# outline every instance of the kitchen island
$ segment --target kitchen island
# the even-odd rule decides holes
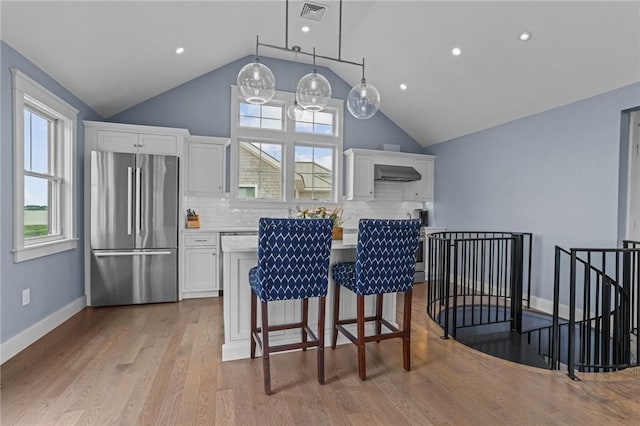
[[[248,280],[248,271],[257,264],[258,236],[223,236],[221,240],[221,248],[223,259],[223,311],[225,340],[222,349],[222,360],[226,361],[250,357],[250,303],[251,290]],[[299,321],[301,317],[301,302],[297,300],[269,302],[269,321],[271,325]],[[332,244],[330,265],[340,262],[355,261],[357,238],[356,234],[344,234],[344,240],[335,240]],[[325,346],[330,346],[332,330],[334,284],[329,272],[329,284],[326,302]],[[340,308],[340,318],[356,318],[356,296],[350,291],[344,289],[341,293]],[[271,344],[281,344],[300,340],[300,330],[288,330],[270,333]],[[395,325],[396,307],[396,293],[384,295],[383,316]],[[312,330],[317,329],[317,297],[309,301],[309,324]],[[375,296],[366,296],[365,301],[365,311],[367,315],[373,315],[375,310]],[[340,333],[337,344],[348,343],[347,339]],[[258,313],[258,325],[261,317]],[[373,322],[367,325],[373,327]]]

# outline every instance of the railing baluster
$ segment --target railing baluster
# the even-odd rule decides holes
[[[570,279],[569,311],[568,340],[568,374],[573,380],[577,379],[575,375],[575,307],[576,263],[577,256],[576,251],[572,249],[571,252]]]

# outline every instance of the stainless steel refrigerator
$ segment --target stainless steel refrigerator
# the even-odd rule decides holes
[[[172,156],[91,151],[91,305],[96,306],[122,305],[177,301],[178,194],[178,157]]]

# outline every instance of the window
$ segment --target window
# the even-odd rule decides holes
[[[295,200],[326,200],[332,198],[333,183],[334,149],[328,148],[299,145],[295,145]]]
[[[289,120],[285,112],[294,101],[294,93],[277,92],[272,101],[263,105],[251,105],[242,100],[235,85],[232,89],[231,163],[232,169],[230,186],[234,200],[256,203],[263,202],[315,202],[333,203],[338,202],[338,188],[341,188],[340,175],[342,161],[342,119],[343,101],[334,99],[320,112],[305,111],[298,121]]]
[[[14,136],[14,208],[15,212],[14,241],[14,260],[18,262],[66,250],[76,248],[75,197],[75,165],[76,159],[75,138],[77,111],[18,70],[13,70],[15,131]]]
[[[240,141],[239,154],[239,188],[245,188],[245,191],[238,191],[238,199],[257,199],[280,200],[282,191],[282,168],[281,164],[282,154],[282,145],[273,143],[251,142]],[[254,191],[247,191],[250,187]]]

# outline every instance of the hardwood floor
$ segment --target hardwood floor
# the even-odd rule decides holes
[[[594,375],[580,374],[582,381],[573,383],[563,372],[553,372],[520,365],[479,353],[452,340],[442,340],[440,330],[425,314],[425,285],[416,285],[414,292],[412,319],[412,372],[403,371],[401,341],[397,339],[367,345],[367,382],[359,381],[356,348],[350,344],[325,351],[326,385],[317,384],[315,350],[274,355],[271,360],[273,396],[263,394],[262,363],[261,359],[221,362],[221,346],[223,341],[222,298],[190,300],[179,303],[115,308],[86,309],[2,366],[0,424],[5,425],[201,425],[372,424],[460,425],[465,424],[639,424],[640,413],[640,368],[614,373]],[[403,300],[398,297],[399,319]]]

